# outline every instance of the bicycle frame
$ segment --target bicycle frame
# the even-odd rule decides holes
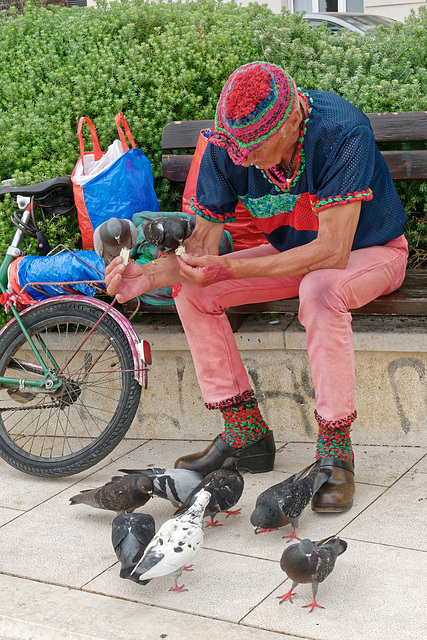
[[[25,386],[39,388],[43,387],[50,390],[60,387],[62,382],[46,365],[39,353],[25,326],[15,305],[11,305],[11,310],[25,337],[40,365],[44,375],[42,379],[38,381],[26,381]],[[22,253],[19,248],[23,235],[23,231],[18,227],[12,241],[0,266],[0,288],[2,292],[6,294],[8,277],[7,275],[8,269],[13,260],[22,255]],[[31,205],[30,198],[22,198],[19,205],[21,209],[25,205],[21,221],[26,224],[29,221],[31,213]],[[13,388],[18,387],[20,391],[24,391],[22,381],[12,378],[0,377],[0,385],[9,388]],[[51,354],[48,353],[54,367],[56,364]]]

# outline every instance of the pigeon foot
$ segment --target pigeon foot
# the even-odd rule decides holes
[[[170,588],[169,591],[173,591],[182,592],[189,591],[183,586],[185,585],[179,586],[176,579],[174,577],[174,583],[173,587]]]
[[[273,528],[262,528],[259,527],[255,528],[255,534],[263,533],[268,532],[270,532],[278,529],[277,527]]]
[[[293,591],[293,588],[291,588],[287,593],[282,596],[280,596],[276,597],[280,600],[279,604],[282,604],[284,601],[289,600],[291,604],[292,602],[292,596],[293,598],[296,594],[297,593]]]
[[[223,526],[222,524],[217,521],[213,519],[213,516],[211,516],[211,521],[208,521],[205,526],[208,527],[213,526],[211,527],[216,527]]]
[[[322,606],[317,604],[315,596],[313,596],[313,600],[310,604],[306,605],[305,605],[301,608],[310,608],[309,614],[310,613],[315,609],[313,608],[319,608],[323,609],[326,608]]]
[[[291,535],[285,536],[283,536],[284,539],[288,539],[287,542],[288,543],[292,541],[292,540],[296,540],[300,541],[301,540],[296,534],[296,530],[295,527]]]
[[[239,509],[231,511],[232,510],[227,510],[223,512],[227,514],[226,517],[227,518],[232,515],[240,515],[241,509],[240,507]]]

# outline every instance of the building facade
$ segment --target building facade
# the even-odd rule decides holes
[[[420,6],[425,4],[425,0],[420,1],[408,0],[256,0],[261,4],[266,4],[274,13],[280,13],[283,8],[290,11],[291,13],[300,12],[314,13],[321,12],[359,12],[387,17],[402,21],[407,17],[412,9],[417,10]],[[69,6],[77,5],[82,6],[93,6],[96,4],[95,0],[69,0]],[[247,5],[254,0],[238,0],[238,4]]]

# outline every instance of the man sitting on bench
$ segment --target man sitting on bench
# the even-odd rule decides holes
[[[196,194],[191,204],[198,218],[195,230],[185,245],[188,252],[178,257],[172,252],[142,267],[132,262],[126,268],[118,257],[106,270],[107,291],[123,302],[156,287],[173,284],[176,306],[186,334],[206,407],[222,411],[225,429],[205,451],[177,459],[175,466],[207,473],[219,467],[227,456],[238,456],[240,467],[256,473],[273,469],[275,452],[274,436],[262,417],[225,312],[228,307],[300,296],[299,318],[307,333],[307,346],[316,399],[315,418],[319,426],[315,457],[320,467],[332,468],[332,475],[313,498],[312,509],[321,512],[342,512],[352,507],[354,491],[354,462],[350,436],[351,425],[355,418],[355,369],[350,310],[397,289],[404,279],[407,260],[407,243],[403,235],[407,218],[385,162],[377,147],[368,117],[338,95],[318,90],[298,91],[292,78],[281,67],[256,61],[239,68],[229,77],[218,102],[214,127],[201,162]],[[218,246],[224,223],[232,221],[238,199],[244,202],[269,244],[218,257]]]

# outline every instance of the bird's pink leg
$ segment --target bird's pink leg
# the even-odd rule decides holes
[[[226,518],[227,518],[232,515],[239,515],[241,511],[241,508],[238,509],[233,511],[227,510],[223,512],[227,514]]]
[[[292,541],[293,540],[300,540],[300,539],[296,534],[296,530],[294,527],[292,534],[288,536],[284,536],[285,540],[286,538],[288,539],[287,541],[288,543]]]
[[[213,516],[209,516],[211,517],[211,521],[206,523],[206,527],[212,526],[213,527],[223,526],[222,524],[218,522],[213,519]]]
[[[169,591],[175,591],[182,592],[187,591],[189,590],[184,587],[184,585],[180,586],[178,585],[176,577],[174,575],[174,583],[173,587],[170,588]],[[180,572],[179,575],[177,574],[178,579],[180,577],[183,571],[193,571],[192,565],[188,565],[183,567]]]
[[[255,530],[255,534],[257,534],[277,530],[277,528],[256,528]]]
[[[169,591],[176,591],[180,592],[189,591],[183,586],[185,585],[179,586],[175,577],[174,578],[174,583],[173,587],[170,588]]]
[[[315,595],[313,595],[313,600],[310,604],[306,605],[305,605],[301,608],[310,608],[310,611],[308,612],[312,612],[316,607],[319,608],[325,608],[322,606],[317,604]]]
[[[293,587],[291,587],[291,589],[285,594],[283,596],[279,596],[277,597],[280,601],[279,605],[280,603],[281,605],[284,601],[289,600],[292,604],[292,597],[296,595],[296,592],[293,591]]]

